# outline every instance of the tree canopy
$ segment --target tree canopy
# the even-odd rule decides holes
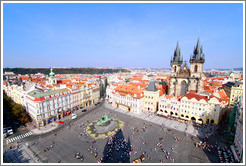
[[[6,108],[7,108],[6,110],[4,109],[4,116],[6,116],[6,112],[5,111],[9,111],[9,112],[16,121],[18,121],[23,124],[30,122],[31,120],[30,116],[26,113],[26,111],[22,106],[21,104],[18,104],[13,101],[5,92],[4,90],[3,92],[3,103]]]
[[[57,74],[100,74],[107,73],[124,72],[129,72],[128,70],[124,69],[108,69],[90,68],[54,68],[54,73]],[[4,67],[3,72],[13,72],[16,74],[31,74],[42,73],[46,75],[48,75],[50,72],[50,68],[5,68]]]

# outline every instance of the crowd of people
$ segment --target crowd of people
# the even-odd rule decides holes
[[[132,149],[130,144],[126,142],[126,141],[123,137],[117,136],[119,135],[118,133],[122,131],[120,129],[116,134],[109,138],[106,146],[105,147],[104,153],[104,157],[102,161],[100,162],[122,162],[120,163],[128,162],[130,161],[131,153]]]

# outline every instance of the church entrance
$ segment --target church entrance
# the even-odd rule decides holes
[[[186,81],[183,80],[181,83],[181,91],[180,95],[183,96],[187,93],[188,89],[188,85],[187,85]]]

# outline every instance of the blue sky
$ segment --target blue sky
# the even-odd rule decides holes
[[[3,6],[3,66],[6,67],[119,67],[154,67],[163,68],[170,67],[170,60],[178,41],[181,49],[181,53],[188,62],[199,37],[205,54],[205,60],[204,68],[224,68],[243,67],[243,5],[238,3],[232,4],[227,3],[223,4],[219,3],[177,4],[162,3],[158,4],[143,4],[139,3],[131,4],[70,4],[66,3],[62,4],[56,3],[55,4],[45,3],[40,4],[36,3],[29,4],[25,3],[21,4],[5,3]]]

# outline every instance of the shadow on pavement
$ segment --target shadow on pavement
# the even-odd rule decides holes
[[[12,149],[5,151],[3,154],[3,162],[6,163],[29,163],[30,161],[30,159],[27,159],[24,157],[23,150]]]
[[[108,139],[103,152],[103,158],[102,162],[105,163],[130,163],[130,159],[131,145],[130,139],[128,136],[128,142],[126,142],[126,141],[121,130],[118,130],[116,134]]]
[[[234,163],[235,161],[233,157],[231,157],[230,145],[228,142],[227,136],[228,120],[228,114],[225,114],[222,118],[218,125],[212,124],[204,125],[198,129],[198,135],[197,137],[199,138],[200,142],[196,142],[194,146],[197,148],[202,148],[204,152],[212,163],[223,163],[230,162]],[[225,153],[227,155],[224,155],[224,151]]]

